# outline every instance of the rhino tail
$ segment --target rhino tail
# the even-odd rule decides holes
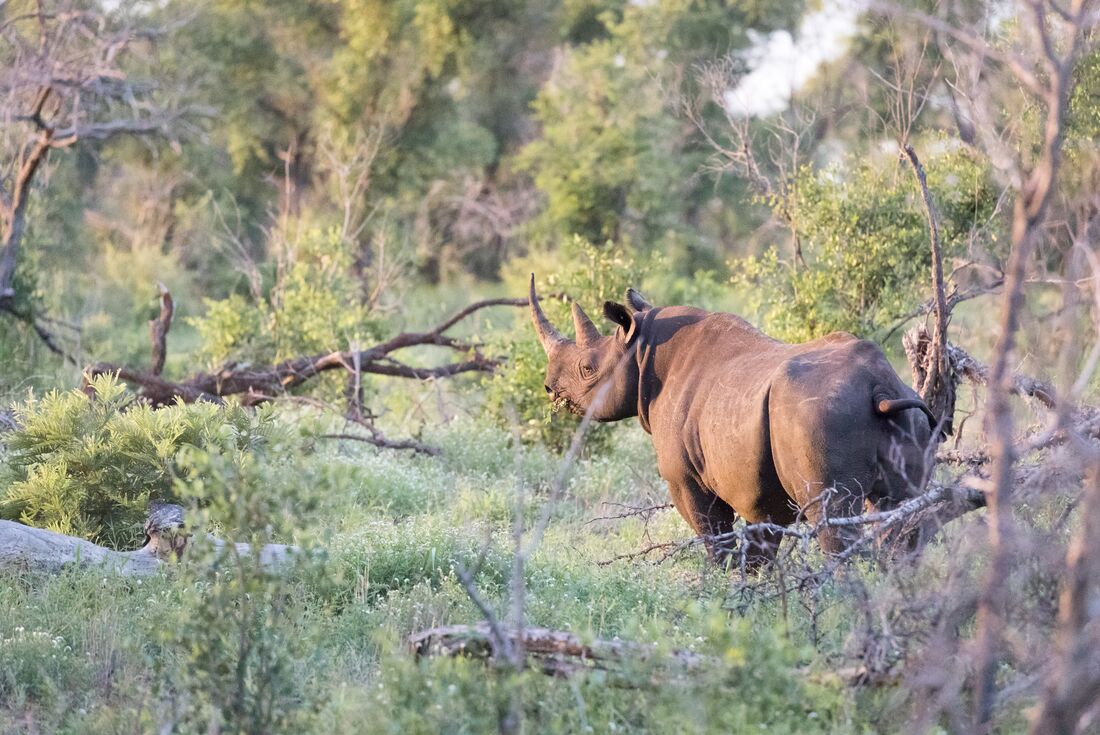
[[[931,431],[936,432],[938,421],[924,401],[918,398],[888,398],[876,395],[875,400],[875,409],[878,414],[885,417],[893,416],[905,410],[918,409],[926,415]]]

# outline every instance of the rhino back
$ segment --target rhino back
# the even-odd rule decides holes
[[[677,323],[675,332],[662,341],[664,349],[658,350],[655,374],[662,376],[650,388],[649,422],[662,476],[669,480],[684,474],[713,491],[750,522],[769,520],[784,522],[794,516],[772,464],[769,436],[768,394],[773,375],[794,352],[794,346],[774,341],[732,314],[708,314],[689,323]],[[688,315],[672,314],[673,319],[681,320]]]

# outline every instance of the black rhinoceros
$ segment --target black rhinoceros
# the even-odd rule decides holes
[[[913,390],[903,383],[876,344],[841,332],[808,342],[790,345],[768,337],[740,317],[685,306],[653,307],[632,290],[627,292],[627,305],[606,301],[602,311],[617,327],[612,335],[603,336],[577,303],[572,304],[577,341],[566,339],[552,326],[539,305],[532,276],[529,296],[533,321],[548,360],[545,388],[551,399],[603,422],[637,417],[654,442],[660,475],[667,481],[674,505],[693,529],[707,540],[710,556],[724,562],[735,547],[732,542],[712,539],[731,531],[738,515],[750,523],[792,524],[800,515],[815,524],[823,518],[857,515],[866,504],[885,510],[921,492],[928,479],[936,433],[933,415]],[[745,551],[749,563],[755,566],[774,557],[782,535],[775,530],[757,533]],[[857,530],[827,526],[817,536],[823,549],[832,554],[847,547]]]

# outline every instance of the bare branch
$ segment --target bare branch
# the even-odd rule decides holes
[[[166,381],[158,374],[109,363],[96,363],[84,370],[86,382],[101,374],[117,374],[121,379],[137,385],[143,398],[155,406],[169,405],[177,400],[188,402],[201,400],[219,402],[225,397],[237,395],[250,404],[267,401],[303,384],[322,373],[337,370],[420,380],[449,377],[470,372],[490,372],[498,365],[498,359],[484,357],[476,346],[440,334],[479,309],[497,305],[526,306],[527,298],[490,300],[472,304],[428,332],[405,332],[375,346],[354,352],[342,351],[294,358],[266,368],[227,366],[214,373],[199,373],[179,382]],[[433,367],[415,367],[396,360],[391,354],[405,348],[424,345],[439,346],[463,353],[472,353],[469,359]]]
[[[171,325],[174,309],[173,299],[167,287],[162,283],[157,284],[160,295],[161,308],[159,316],[149,322],[150,333],[152,345],[152,353],[151,374],[157,376],[162,373],[166,357],[166,337]]]

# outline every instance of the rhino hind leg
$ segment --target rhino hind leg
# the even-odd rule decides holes
[[[772,561],[778,550],[781,535],[771,532],[758,532],[747,538],[744,547],[739,547],[733,532],[739,516],[732,507],[714,493],[704,488],[692,479],[669,480],[670,493],[674,505],[696,534],[702,538],[710,560],[720,566],[735,569],[743,568],[747,571],[753,571]]]
[[[823,490],[804,507],[803,511],[807,521],[818,528],[817,539],[822,550],[827,554],[838,554],[844,551],[860,537],[860,531],[857,527],[829,526],[825,523],[828,518],[842,518],[856,516],[862,512],[866,495],[861,489],[853,490],[845,485],[830,483],[825,481]]]

